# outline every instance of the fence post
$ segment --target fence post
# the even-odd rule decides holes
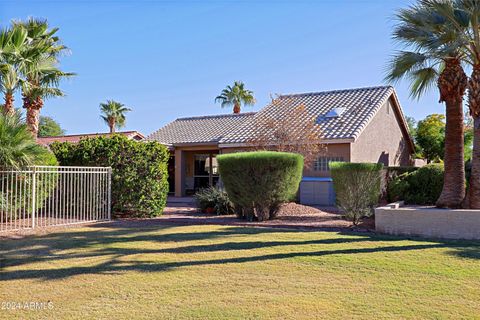
[[[111,179],[112,169],[110,166],[108,169],[108,220],[111,220]]]
[[[32,181],[32,204],[31,202],[32,210],[32,229],[36,228],[35,227],[36,221],[35,222],[36,203],[36,167],[32,167],[32,176],[33,174]]]

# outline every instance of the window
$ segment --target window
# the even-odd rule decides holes
[[[314,163],[314,170],[317,171],[328,171],[330,170],[329,165],[330,162],[334,162],[338,161],[339,162],[344,162],[343,157],[320,157],[316,159]]]

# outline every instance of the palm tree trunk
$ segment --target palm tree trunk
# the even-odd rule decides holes
[[[26,120],[27,126],[30,131],[34,137],[34,138],[38,138],[40,109],[43,107],[43,101],[41,97],[37,97],[33,99],[28,97],[24,97],[24,107],[27,111],[26,116]]]
[[[115,130],[116,122],[114,118],[109,118],[108,121],[108,123],[110,131],[111,134],[115,133]]]
[[[445,102],[446,108],[445,150],[444,163],[444,181],[442,193],[436,203],[437,207],[460,208],[465,195],[465,180],[464,157],[464,134],[463,111],[463,98],[467,85],[467,78],[458,59],[450,59],[445,62],[445,68],[439,77],[438,81],[438,85],[440,92],[440,102]]]
[[[470,113],[474,121],[474,135],[471,166],[471,174],[469,182],[469,187],[463,205],[465,208],[480,209],[480,65],[475,65],[472,72],[469,82],[468,93]]]
[[[39,128],[38,129],[39,120],[40,110],[35,108],[28,108],[27,110],[26,117],[26,121],[28,128],[32,134],[35,138],[38,136],[38,132]]]
[[[7,115],[13,115],[15,111],[14,108],[14,98],[12,93],[8,92],[6,92],[4,98],[4,113]]]
[[[233,110],[234,115],[235,114],[239,114],[241,110],[240,104],[239,103],[235,103]]]

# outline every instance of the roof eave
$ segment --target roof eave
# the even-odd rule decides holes
[[[219,143],[219,148],[227,148],[246,147],[255,147],[255,144],[253,143],[239,142],[233,143],[229,142],[231,143]],[[324,139],[319,142],[321,144],[339,144],[352,143],[355,141],[354,138],[343,138],[339,139]],[[273,142],[270,146],[274,146]]]

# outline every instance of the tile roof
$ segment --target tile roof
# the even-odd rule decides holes
[[[270,119],[288,119],[292,114],[292,110],[297,107],[303,106],[302,117],[304,121],[315,121],[312,129],[323,139],[351,139],[355,140],[380,108],[394,93],[393,87],[389,86],[372,87],[310,93],[283,95],[257,113],[252,118],[237,129],[229,133],[220,140],[220,144],[244,143],[250,141],[261,131],[272,130],[258,124]],[[338,117],[324,117],[335,108],[343,108]],[[301,126],[306,122],[298,121],[292,121],[292,127],[296,125]]]
[[[147,137],[146,140],[154,140],[167,145],[178,144],[211,143],[217,143],[226,135],[235,130],[254,116],[254,112],[249,113],[231,114],[204,116],[197,117],[179,118],[156,131]]]
[[[89,134],[83,134],[69,135],[59,136],[41,137],[37,138],[37,143],[47,146],[54,142],[66,142],[77,143],[82,139],[89,138],[93,138],[101,136],[110,136],[110,133],[93,133]],[[129,139],[142,140],[145,138],[140,132],[134,131],[120,131],[115,134],[126,135]]]

